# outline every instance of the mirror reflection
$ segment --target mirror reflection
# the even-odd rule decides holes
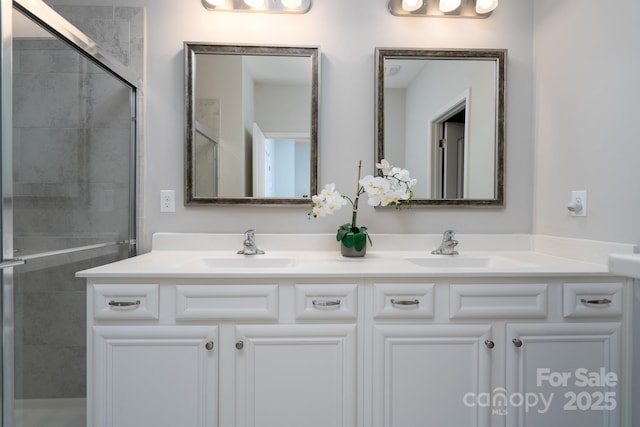
[[[506,50],[459,50],[391,49],[377,48],[376,52],[377,150],[377,161],[384,158],[393,164],[403,164],[418,179],[413,205],[476,205],[503,206],[504,140],[504,95]]]
[[[186,42],[185,47],[186,106],[186,204],[214,203],[289,204],[306,203],[317,188],[317,148],[319,49],[315,47],[301,47],[224,45]]]

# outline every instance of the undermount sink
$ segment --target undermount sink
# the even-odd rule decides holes
[[[434,268],[515,268],[530,266],[532,264],[500,256],[476,256],[454,255],[439,255],[437,256],[411,257],[405,259],[413,264],[421,267]]]
[[[238,255],[237,257],[201,258],[200,260],[207,268],[226,269],[240,269],[263,268],[280,268],[289,267],[295,264],[295,259],[291,258],[267,258],[260,255],[253,255],[249,256],[243,255]]]

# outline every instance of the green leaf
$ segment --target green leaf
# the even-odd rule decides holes
[[[351,224],[347,223],[338,228],[336,236],[337,241],[341,241],[344,246],[348,248],[355,247],[356,250],[361,251],[366,245],[367,238],[371,244],[372,243],[369,235],[367,227],[363,226],[359,227],[351,227]]]
[[[338,228],[336,237],[337,241],[342,241],[344,238],[346,234],[350,232],[350,225],[351,224],[348,223],[344,224]]]
[[[359,233],[354,235],[354,240],[355,248],[357,251],[361,251],[366,245],[366,232],[361,232]]]
[[[354,244],[354,239],[355,235],[352,233],[348,233],[343,237],[342,241],[342,245],[343,243],[345,247],[349,248],[353,246]]]

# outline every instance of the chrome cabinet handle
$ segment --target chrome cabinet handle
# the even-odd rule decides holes
[[[583,297],[580,301],[581,303],[586,304],[604,305],[609,304],[612,302],[611,300],[607,298],[591,300],[588,300],[584,298]]]
[[[392,305],[405,306],[415,306],[419,305],[419,301],[418,299],[410,300],[401,300],[391,299],[390,301]]]
[[[340,300],[334,300],[324,301],[312,300],[312,302],[313,306],[320,307],[333,307],[338,306],[342,303],[341,302]]]
[[[116,301],[112,300],[108,302],[108,305],[114,307],[127,307],[138,306],[142,303],[141,302],[140,300],[132,301]]]
[[[518,348],[522,347],[523,343],[520,339],[516,338],[512,340],[512,343]]]
[[[485,344],[489,349],[493,349],[495,347],[495,343],[491,340],[485,340]]]
[[[240,340],[236,342],[235,346],[237,350],[242,350],[244,346],[244,342],[241,340]]]
[[[206,350],[213,350],[214,348],[214,343],[213,341],[210,341],[206,342],[205,346]]]

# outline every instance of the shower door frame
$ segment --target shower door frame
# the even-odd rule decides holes
[[[129,244],[129,255],[135,255],[136,245],[138,200],[135,194],[139,184],[137,151],[139,130],[138,115],[142,84],[140,76],[114,59],[88,37],[40,0],[0,0],[0,31],[2,38],[0,49],[1,75],[0,97],[1,115],[0,127],[1,147],[0,199],[1,203],[0,224],[1,235],[0,246],[2,257],[0,261],[0,310],[2,325],[2,339],[0,345],[0,356],[2,363],[0,370],[0,427],[13,427],[14,382],[13,307],[13,266],[22,264],[25,260],[13,259],[13,191],[12,145],[13,141],[12,88],[12,60],[13,52],[12,13],[14,8],[26,15],[67,43],[80,54],[88,58],[131,89],[131,99],[130,166],[129,235],[127,241],[94,245],[86,249],[117,244]]]

